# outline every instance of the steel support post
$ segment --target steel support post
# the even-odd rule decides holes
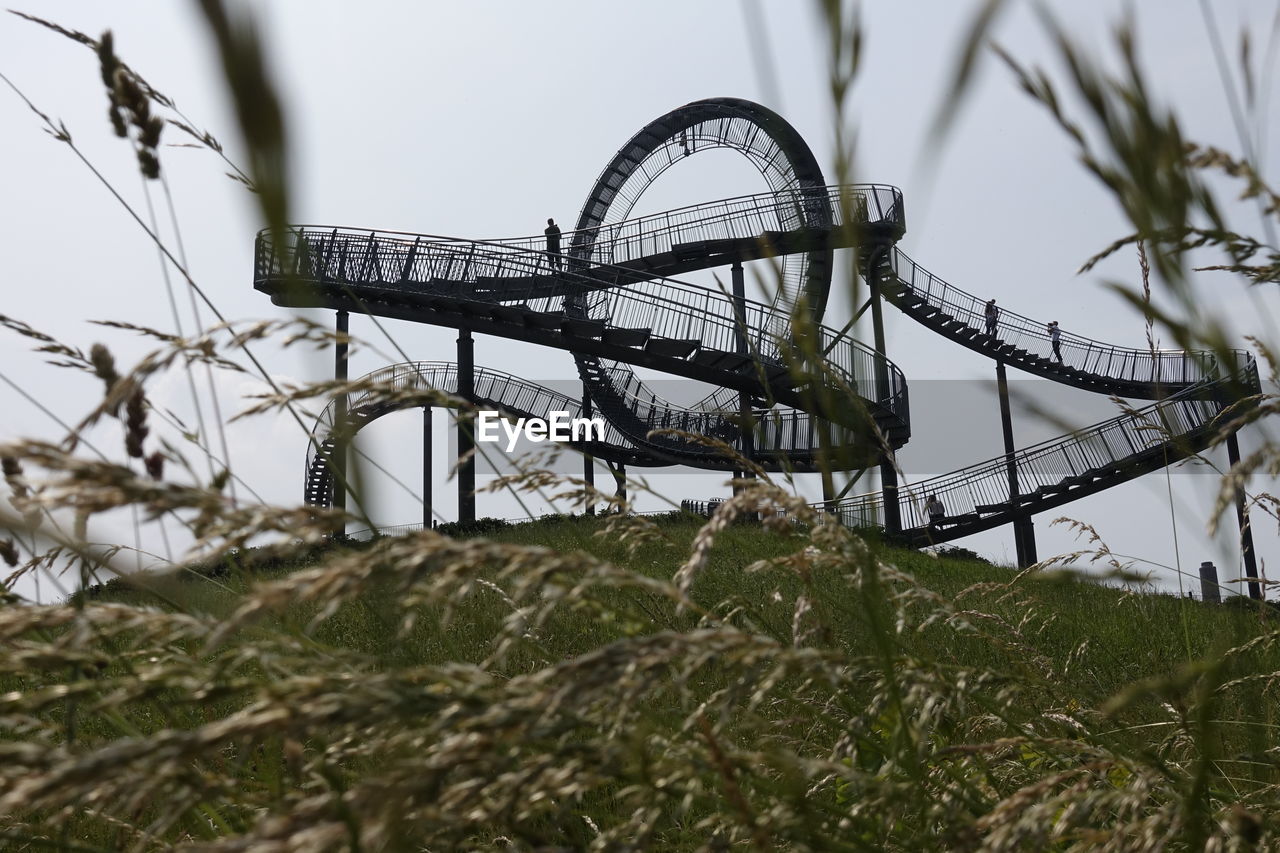
[[[1023,549],[1024,563],[1023,568],[1031,566],[1039,562],[1035,537],[1034,524],[1030,514],[1025,514],[1015,522],[1015,529],[1021,528],[1021,537]]]
[[[1004,361],[997,358],[996,368],[998,393],[1008,481],[1010,504],[1015,514],[1013,528],[1017,560],[1019,568],[1025,568],[1038,562],[1033,523],[1029,515],[1019,512],[1018,505],[1020,494],[1016,458],[1016,447],[1013,435],[1011,413],[1006,368]]]
[[[422,525],[424,529],[432,528],[433,504],[432,450],[433,446],[432,409],[429,405],[423,407],[423,450],[422,473],[423,505]]]
[[[1248,584],[1250,599],[1260,600],[1264,598],[1259,578],[1251,526],[1249,522],[1243,486],[1238,486],[1235,493],[1236,512],[1240,536],[1241,555]],[[1227,444],[1229,463],[1234,468],[1240,461],[1240,455],[1237,432],[1233,431],[1228,437]]]
[[[473,423],[470,419],[459,417],[457,421],[459,461],[465,459],[458,467],[458,521],[465,523],[475,521],[475,471]],[[457,341],[458,395],[464,400],[474,403],[474,342],[470,329],[461,329]]]
[[[870,251],[864,253],[864,275],[868,285],[871,304],[875,349],[879,356],[875,363],[876,396],[877,402],[886,403],[890,397],[889,376],[883,320],[880,280],[880,258],[882,253],[888,250],[887,246],[880,244],[872,247]],[[886,532],[891,535],[900,533],[902,529],[901,514],[898,496],[899,487],[895,460],[892,451],[886,448],[880,467],[881,481],[884,498],[884,521]]]
[[[335,439],[330,461],[330,470],[333,487],[333,508],[345,512],[347,504],[346,476],[347,472],[347,446],[350,439],[347,433],[348,398],[346,394],[339,394],[335,402],[334,431]],[[338,310],[336,318],[335,367],[335,381],[344,382],[348,379],[349,362],[348,353],[349,313],[344,310]],[[346,532],[344,523],[342,532]]]
[[[749,357],[749,344],[746,332],[746,307],[744,270],[740,260],[735,260],[731,267],[731,280],[735,319],[735,349],[737,354]],[[747,460],[753,460],[755,453],[755,428],[751,394],[745,390],[739,393],[739,412],[741,436],[741,453]],[[749,478],[755,476],[749,471],[741,471],[741,478]]]
[[[623,502],[627,501],[626,474],[626,469],[625,464],[619,463],[612,469],[616,487],[615,492],[615,496]]]
[[[591,455],[584,452],[583,457],[583,478],[587,493],[585,514],[594,516],[596,512],[596,503],[594,493],[594,486],[595,482],[594,475],[594,459]],[[591,398],[588,391],[584,385],[582,392],[582,404],[583,416],[589,419],[593,417],[593,407]]]

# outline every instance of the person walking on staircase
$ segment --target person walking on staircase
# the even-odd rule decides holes
[[[985,310],[985,316],[986,334],[991,337],[995,337],[1000,313],[996,305],[996,300],[993,298],[986,303]]]
[[[1051,342],[1053,355],[1059,364],[1064,364],[1060,348],[1060,329],[1057,321],[1052,321],[1048,324],[1047,329]]]
[[[946,515],[945,506],[936,494],[930,494],[926,503],[925,507],[928,517],[928,525],[930,529],[935,529],[944,519]]]
[[[561,241],[561,231],[552,218],[547,219],[548,226],[544,231],[546,242],[546,249],[551,266],[556,270],[562,270]]]

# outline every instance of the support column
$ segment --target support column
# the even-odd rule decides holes
[[[884,404],[889,398],[889,378],[881,299],[880,276],[880,255],[889,248],[881,243],[864,254],[865,265],[863,270],[869,289],[869,298],[871,303],[875,349],[880,357],[875,363],[876,401]],[[886,532],[891,535],[900,533],[902,529],[901,515],[898,497],[899,486],[895,461],[892,451],[886,449],[880,468],[882,489],[884,497],[884,523]]]
[[[1254,544],[1245,501],[1245,495],[1242,485],[1235,492],[1236,515],[1240,532],[1241,556],[1248,582],[1249,598],[1262,601],[1264,597],[1257,569]],[[1233,431],[1228,437],[1227,444],[1229,463],[1233,468],[1240,463],[1240,454],[1237,436],[1237,432]]]
[[[1033,523],[1029,515],[1018,512],[1018,500],[1020,495],[1015,456],[1015,444],[1013,434],[1006,368],[1004,361],[997,358],[996,367],[998,392],[1008,480],[1010,503],[1015,512],[1013,527],[1017,562],[1019,568],[1025,568],[1038,562],[1036,548]]]
[[[746,332],[746,311],[744,270],[740,260],[735,260],[731,267],[731,281],[735,318],[735,350],[738,355],[749,356],[750,352],[749,343]],[[741,453],[747,460],[754,460],[755,452],[755,428],[751,393],[744,391],[739,393],[739,414],[741,434]],[[755,475],[749,471],[735,472],[735,477],[750,478]]]
[[[586,485],[588,494],[585,513],[592,516],[596,515],[596,503],[594,495],[594,459],[591,455],[584,453],[583,458],[583,479]],[[582,404],[583,416],[589,419],[593,417],[593,411],[592,400],[585,386],[582,392]]]
[[[626,479],[626,469],[625,464],[619,463],[611,469],[615,480],[615,496],[625,503],[627,498]]]
[[[474,345],[471,330],[461,329],[457,341],[458,396],[471,403],[474,399]],[[464,523],[475,521],[475,460],[472,454],[458,469],[458,521]],[[471,453],[475,446],[472,421],[460,417],[457,422],[459,460]]]
[[[345,511],[347,504],[346,476],[347,472],[347,444],[350,439],[347,435],[348,396],[343,393],[336,398],[334,428],[336,437],[329,464],[333,487],[332,492],[333,496],[332,505],[335,509]],[[335,381],[344,382],[348,379],[349,327],[349,313],[341,309],[336,314]],[[345,533],[345,524],[340,532]]]
[[[1019,519],[1015,524],[1020,526],[1022,531],[1022,540],[1026,568],[1039,562],[1033,522],[1032,517],[1028,514]]]
[[[424,529],[431,529],[433,525],[433,479],[432,474],[433,450],[432,409],[429,405],[423,407],[423,455],[422,472],[423,506],[422,524]]]

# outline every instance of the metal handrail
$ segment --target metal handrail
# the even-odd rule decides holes
[[[366,389],[348,396],[348,428],[384,413],[384,406],[393,410],[402,406],[402,401],[396,399],[397,393],[407,391],[440,391],[450,395],[456,394],[458,385],[457,366],[451,362],[411,362],[389,365],[365,375],[359,381]],[[513,375],[478,366],[474,371],[475,398],[493,403],[497,408],[523,415],[542,416],[552,411],[566,411],[573,417],[582,416],[581,401],[561,393]],[[308,493],[318,488],[327,472],[325,456],[335,437],[337,398],[330,400],[317,418],[306,453],[305,474]],[[606,430],[599,444],[622,448],[632,447],[625,436],[606,420]],[[645,464],[642,459],[631,459],[632,464]]]
[[[1227,352],[1228,363],[1220,366],[1218,353],[1174,350],[1134,349],[1101,342],[1063,331],[1060,336],[1060,348],[1064,364],[1096,379],[1124,383],[1124,396],[1161,396],[1172,391],[1208,382],[1225,375],[1238,373],[1250,364],[1250,356],[1245,351],[1233,350]],[[977,332],[986,333],[985,300],[947,282],[920,266],[895,245],[891,254],[893,272],[899,282],[928,304]],[[1001,344],[1008,344],[1046,361],[1053,360],[1051,338],[1046,324],[998,306],[1000,311],[994,338]]]
[[[945,516],[928,534],[931,541],[944,541],[955,534],[949,529],[966,530],[964,525],[985,515],[990,519],[1016,510],[1025,503],[1095,480],[1119,481],[1143,459],[1168,463],[1171,449],[1187,448],[1214,432],[1230,391],[1241,381],[1246,387],[1257,386],[1255,367],[1252,363],[1235,375],[1184,391],[1173,397],[1095,425],[1084,431],[1049,440],[1016,452],[1013,456],[1019,493],[1010,493],[1009,456],[1002,455],[950,473],[915,483],[899,489],[899,512],[906,533],[930,529],[925,501],[935,494],[945,506]],[[854,527],[881,527],[884,523],[885,494],[876,492],[843,499],[830,506],[815,502],[813,508],[833,514],[844,525]],[[723,500],[682,500],[682,510],[709,516]]]
[[[358,379],[363,390],[348,395],[346,427],[339,429],[336,423],[337,399],[331,399],[316,420],[306,454],[305,473],[308,494],[320,493],[327,481],[326,459],[335,439],[348,440],[351,432],[378,416],[405,406],[403,391],[438,391],[455,396],[458,386],[457,365],[452,362],[410,362],[385,366]],[[477,366],[474,370],[474,401],[484,401],[517,415],[544,417],[554,411],[568,412],[570,417],[582,416],[581,400],[501,371]],[[756,442],[762,457],[798,461],[812,455],[818,445],[815,421],[808,412],[792,409],[770,413],[758,423]],[[631,413],[645,422],[644,432],[654,429],[677,429],[700,434],[714,435],[730,411],[692,411],[665,404],[669,407],[636,405]],[[592,445],[627,449],[629,465],[670,465],[669,457],[652,455],[629,439],[613,419],[605,418],[606,430],[601,440]],[[678,451],[690,459],[721,460],[721,454],[715,448],[660,441],[655,443],[670,453]],[[856,443],[859,434],[833,427],[831,434],[836,448]]]
[[[786,231],[780,213],[819,208],[836,214],[826,216],[832,228],[845,227],[841,213],[847,208],[858,214],[853,221],[862,226],[893,222],[902,209],[900,189],[881,185],[838,185],[818,188],[793,188],[777,192],[756,194],[706,203],[569,232],[569,255],[575,259],[606,264],[620,264],[675,250],[678,245],[706,241],[757,238],[768,231]],[[542,238],[536,236],[503,242],[507,244],[537,250],[544,245]]]
[[[291,248],[313,244],[307,251],[295,252],[294,274],[327,273],[346,282],[375,281],[380,285],[442,279],[450,282],[507,279],[500,290],[487,290],[485,296],[553,312],[561,306],[554,303],[528,305],[543,291],[511,288],[512,279],[535,277],[552,267],[543,239],[536,236],[490,244],[416,235],[409,246],[407,233],[391,244],[378,232],[327,229],[302,233]],[[788,218],[792,208],[820,222],[841,223],[844,211],[861,223],[891,219],[901,224],[901,191],[884,185],[798,187],[705,203],[609,226],[607,238],[599,227],[569,233],[570,263],[580,268],[591,253],[603,260],[674,248],[680,240],[757,238]],[[610,293],[590,316],[606,319],[617,327],[648,328],[657,336],[697,341],[701,347],[728,351],[739,330],[736,323],[715,320],[730,314],[727,296],[708,297],[706,289],[674,293],[668,283],[634,283],[629,276],[616,276],[631,285],[624,294]],[[833,341],[831,330],[819,329],[820,344],[843,384],[882,404],[905,428],[908,420],[904,378],[894,365],[887,370],[887,387],[876,384],[883,375],[874,368],[879,356],[852,341]],[[754,331],[751,349],[761,362],[780,364],[784,356],[771,337],[782,331],[785,314],[751,300],[746,306],[746,326]],[[691,417],[690,410],[651,406],[646,426],[660,424],[717,434],[725,430],[724,415]],[[763,432],[814,433],[805,416],[790,414],[788,421],[805,420],[806,424],[768,422]],[[587,288],[599,287],[601,267],[594,267]],[[270,267],[273,252],[259,253],[260,270]],[[723,401],[715,395],[699,410],[712,410]],[[777,435],[762,435],[762,443],[783,445]],[[509,252],[533,257],[512,260]]]
[[[1012,509],[1017,502],[1045,495],[1045,489],[1060,490],[1064,484],[1114,475],[1146,455],[1166,453],[1170,444],[1186,443],[1208,430],[1216,429],[1215,421],[1238,382],[1256,386],[1256,368],[1251,359],[1241,371],[1201,385],[1188,387],[1168,398],[1079,431],[1018,450],[1011,456],[1003,455],[900,488],[898,502],[904,527],[921,527],[929,523],[924,504],[929,495],[937,495],[944,505],[948,519]],[[881,491],[851,497],[837,502],[829,511],[859,527],[882,524],[885,497]],[[1010,462],[1015,469],[1018,494],[1010,493]]]
[[[436,283],[431,295],[461,302],[513,305],[531,313],[561,314],[566,288],[603,294],[604,317],[599,317],[610,329],[648,329],[655,338],[695,341],[700,347],[731,353],[735,348],[740,328],[734,317],[735,306],[741,310],[758,358],[765,363],[785,363],[784,343],[764,332],[775,312],[770,306],[751,300],[736,300],[721,292],[671,279],[631,282],[625,269],[603,266],[557,272],[553,280],[560,291],[549,296],[547,255],[470,241],[435,238],[430,252],[424,252],[422,238],[388,240],[377,232],[350,233],[328,228],[324,231],[292,231],[286,250],[278,253],[265,233],[259,235],[256,278],[260,284],[277,276],[295,276],[321,286],[349,287],[358,295],[363,288],[421,293],[426,283]],[[826,350],[829,363],[842,382],[901,418],[906,413],[905,378],[897,367],[869,348],[826,327],[814,325],[819,350]],[[876,386],[878,361],[886,362],[887,387]],[[509,278],[498,291],[482,282],[501,278]],[[612,286],[616,280],[626,281],[628,288]]]
[[[691,226],[724,223],[726,207],[737,207],[736,217],[794,206],[798,198],[803,205],[824,199],[835,215],[831,227],[842,227],[849,224],[897,223],[901,221],[902,193],[898,187],[881,184],[843,184],[823,187],[796,188],[775,192],[757,193],[702,203],[595,227],[562,232],[562,246],[570,248],[589,238],[594,238],[593,249],[602,252],[617,251],[608,248],[601,234],[643,231],[646,239],[657,240],[655,235],[666,235]],[[347,228],[303,222],[290,227],[298,231],[329,231],[365,238],[372,233],[391,238],[421,239],[423,247],[429,249],[432,243],[491,246],[545,254],[545,236],[540,234],[518,237],[470,239],[386,229]],[[846,207],[863,215],[847,224],[841,216]],[[735,234],[734,238],[759,237],[766,228],[754,232]],[[660,221],[669,223],[666,228],[655,230],[647,226]]]

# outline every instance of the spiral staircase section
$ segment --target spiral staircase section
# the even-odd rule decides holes
[[[813,373],[798,375],[792,368],[801,355],[791,337],[767,332],[777,313],[769,305],[665,277],[637,281],[635,268],[604,265],[553,271],[547,254],[502,242],[463,241],[414,235],[299,227],[280,248],[264,233],[258,237],[255,283],[278,304],[327,307],[456,327],[608,358],[612,362],[586,361],[584,371],[599,371],[589,388],[598,406],[631,441],[665,457],[669,463],[725,468],[721,451],[677,437],[651,435],[658,428],[718,437],[745,451],[741,413],[714,395],[700,406],[682,407],[665,402],[617,364],[640,365],[746,394],[769,405],[754,411],[754,451],[775,470],[814,470],[816,454],[808,436],[830,433],[832,450],[863,448],[856,456],[845,453],[844,468],[870,465],[886,445],[897,449],[909,438],[908,395],[901,372],[872,350],[829,327],[807,322],[805,339],[824,356],[817,389]],[[886,201],[885,187],[832,189],[832,194]],[[861,399],[861,406],[846,405],[850,394]],[[594,311],[581,307],[587,298],[595,299]],[[840,401],[823,409],[822,400]],[[857,211],[877,210],[864,204]]]

